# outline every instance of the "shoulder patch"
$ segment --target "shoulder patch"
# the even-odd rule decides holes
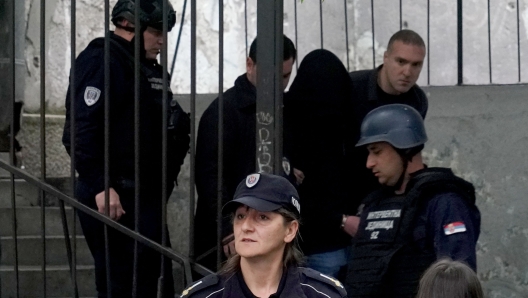
[[[445,235],[450,235],[458,233],[466,232],[466,227],[464,223],[459,221],[460,222],[455,222],[448,224],[444,226],[444,231]]]
[[[195,282],[185,289],[182,293],[181,297],[185,297],[188,295],[209,287],[218,284],[219,280],[218,276],[215,274],[211,274]]]
[[[330,285],[336,289],[342,297],[346,297],[346,291],[342,283],[338,280],[332,277],[323,274],[317,271],[310,268],[303,267],[299,267],[299,271],[301,271],[303,275],[311,279],[313,279],[324,283]]]
[[[95,87],[87,86],[84,93],[84,99],[87,106],[91,106],[95,104],[99,99],[101,94],[101,90]]]

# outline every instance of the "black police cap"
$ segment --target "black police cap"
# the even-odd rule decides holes
[[[233,200],[225,204],[222,210],[224,214],[232,213],[241,204],[262,212],[266,212],[275,211],[281,208],[284,208],[294,213],[299,217],[300,215],[300,202],[298,193],[294,186],[285,178],[280,176],[263,173],[255,173],[247,176],[237,187]]]

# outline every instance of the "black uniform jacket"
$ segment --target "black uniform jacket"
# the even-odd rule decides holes
[[[92,41],[76,60],[75,89],[75,99],[70,98],[70,85],[66,99],[66,119],[63,136],[63,143],[69,154],[73,153],[70,147],[70,127],[72,120],[71,101],[74,100],[75,110],[75,161],[80,183],[84,184],[83,197],[92,198],[98,193],[104,190],[104,177],[105,119],[105,93],[104,38],[99,38]],[[110,44],[109,111],[109,147],[110,187],[133,187],[135,168],[134,142],[135,138],[134,101],[133,43],[111,33]],[[139,163],[141,184],[144,191],[161,191],[162,145],[162,117],[170,118],[170,114],[162,115],[162,79],[163,75],[162,68],[156,61],[141,60],[139,137],[140,143]],[[188,132],[183,134],[183,139],[177,139],[169,130],[168,149],[168,186],[171,190],[187,151],[189,139]],[[187,116],[176,103],[176,108],[181,115]],[[172,94],[169,90],[168,101],[172,100]],[[172,111],[167,101],[168,110]]]
[[[384,65],[381,65],[375,69],[355,71],[350,73],[350,77],[352,82],[352,108],[353,114],[349,116],[347,125],[350,129],[347,141],[347,166],[350,171],[347,177],[354,182],[353,190],[351,194],[347,211],[355,213],[355,211],[364,197],[379,187],[377,180],[366,167],[366,163],[367,151],[364,147],[355,149],[355,145],[359,139],[361,123],[366,115],[374,109],[382,105],[398,103],[408,105],[416,109],[422,116],[425,119],[428,109],[428,100],[424,92],[419,86],[415,85],[407,92],[399,95],[391,95],[383,91],[378,84],[378,73]]]
[[[256,141],[256,89],[247,78],[246,73],[236,78],[235,85],[223,94],[224,109],[223,114],[223,164],[224,168],[223,173],[224,188],[222,195],[222,205],[231,200],[238,184],[248,175],[255,171]],[[219,101],[217,97],[206,110],[200,120],[197,139],[196,160],[196,184],[198,195],[197,207],[195,219],[195,248],[198,255],[216,246],[216,222],[218,167],[218,135]],[[223,222],[224,235],[228,235],[233,228],[228,219]]]
[[[283,272],[277,293],[270,296],[271,297],[300,298],[323,298],[346,297],[346,292],[343,286],[338,280],[324,275],[312,269],[301,267],[290,267]],[[226,297],[233,298],[255,298],[245,283],[242,275],[240,271],[227,277],[212,274],[194,283],[182,292],[182,298],[192,297],[195,298],[203,297],[214,298]]]

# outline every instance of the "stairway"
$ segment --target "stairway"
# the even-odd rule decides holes
[[[15,179],[17,249],[18,257],[19,297],[44,297],[43,274],[43,249],[41,217],[41,200],[38,188],[31,185],[23,180]],[[45,206],[46,286],[46,297],[73,297],[73,289],[67,257],[65,241],[58,200],[46,195]],[[13,235],[13,214],[11,194],[11,182],[6,173],[0,173],[0,248],[1,252],[0,265],[0,297],[5,298],[17,297],[17,286],[15,270],[15,243]],[[77,283],[80,297],[96,297],[94,275],[93,260],[87,246],[78,223],[77,222],[76,237]],[[70,235],[73,227],[73,209],[66,206],[66,214]],[[5,159],[3,153],[0,158]],[[73,246],[73,237],[70,238]]]

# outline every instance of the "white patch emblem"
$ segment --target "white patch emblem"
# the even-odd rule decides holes
[[[289,176],[291,172],[291,168],[289,160],[285,157],[283,157],[282,162],[282,166],[284,171],[287,176]]]
[[[250,174],[252,175],[248,175],[246,181],[246,186],[249,188],[251,188],[257,184],[260,178],[260,174]]]
[[[91,87],[86,87],[84,95],[84,99],[87,106],[91,106],[95,104],[98,100],[100,98],[101,90],[97,89],[99,88]]]
[[[298,200],[294,197],[292,195],[291,201],[292,199],[292,204],[295,206],[299,213],[300,213],[300,204]]]

